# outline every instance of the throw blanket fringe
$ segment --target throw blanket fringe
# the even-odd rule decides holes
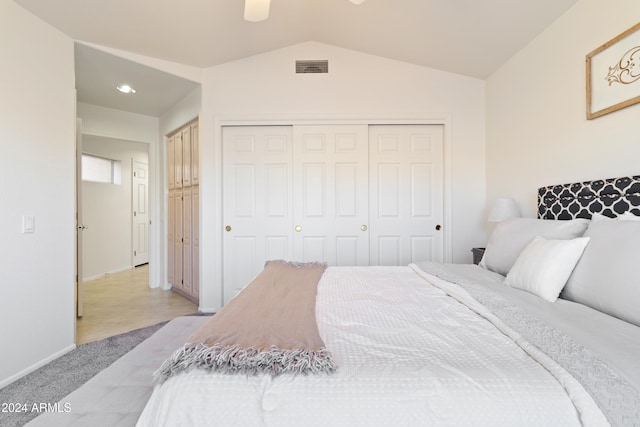
[[[335,372],[337,368],[330,353],[327,349],[313,350],[300,349],[284,350],[272,345],[268,350],[261,350],[254,348],[245,348],[238,346],[230,346],[216,345],[210,347],[200,344],[187,344],[163,364],[156,374],[160,379],[165,379],[179,372],[194,368],[229,374],[243,374],[251,376],[264,373],[276,376],[283,374],[330,374]]]
[[[187,343],[166,360],[155,374],[156,379],[160,384],[174,374],[194,368],[222,373],[251,375],[268,374],[275,376],[283,374],[331,374],[337,369],[330,352],[326,349],[318,331],[315,316],[315,303],[318,283],[327,266],[323,263],[294,263],[282,261],[268,261],[263,272],[188,339]]]

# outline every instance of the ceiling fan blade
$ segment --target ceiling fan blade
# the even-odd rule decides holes
[[[267,19],[269,15],[270,0],[245,0],[244,19],[251,22],[259,22]],[[354,5],[359,5],[366,0],[350,0]]]

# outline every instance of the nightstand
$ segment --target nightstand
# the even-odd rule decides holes
[[[485,248],[472,248],[473,259],[473,263],[477,265],[481,260],[484,254],[485,250]]]

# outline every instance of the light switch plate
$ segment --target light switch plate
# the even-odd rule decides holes
[[[30,233],[34,233],[35,231],[35,216],[26,215],[22,217],[22,232],[23,234]]]

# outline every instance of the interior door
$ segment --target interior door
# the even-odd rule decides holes
[[[405,265],[420,260],[443,261],[444,254],[443,243],[443,153],[444,137],[442,125],[375,125],[369,127],[370,149],[370,256],[372,265]]]
[[[223,242],[224,247],[223,264],[224,296],[225,302],[229,300],[263,270],[265,261],[271,259],[292,259],[292,225],[293,221],[292,212],[291,170],[292,160],[292,128],[288,126],[248,126],[246,127],[223,127],[223,223],[225,228]]]
[[[293,185],[294,203],[294,259],[301,261],[319,261],[326,262],[330,265],[369,265],[368,212],[368,131],[366,125],[305,125],[293,127],[294,137]]]
[[[149,235],[148,190],[148,164],[134,160],[133,159],[132,164],[133,175],[132,180],[132,200],[133,204],[132,221],[132,241],[133,267],[138,266],[149,262]]]
[[[186,292],[190,294],[192,290],[192,207],[192,201],[191,197],[192,193],[190,189],[182,192],[182,217],[183,223],[182,246],[182,261],[183,265],[182,272],[182,284],[181,288]]]
[[[175,265],[176,261],[175,253],[176,247],[175,243],[176,237],[175,232],[176,224],[176,197],[175,192],[170,192],[168,196],[168,223],[167,232],[168,236],[167,253],[167,282],[173,286],[177,286],[177,283],[175,273]]]
[[[191,278],[192,288],[192,295],[197,298],[199,297],[199,223],[200,225],[199,216],[199,187],[195,186],[192,190],[191,198],[192,206],[192,255],[192,274]]]
[[[174,226],[173,243],[173,275],[174,281],[173,286],[181,290],[183,289],[183,201],[182,192],[176,192],[174,196],[173,205],[173,222]]]
[[[76,279],[75,283],[76,289],[76,313],[77,317],[83,317],[83,294],[82,290],[83,276],[83,254],[82,239],[83,241],[82,231],[87,227],[83,224],[82,211],[82,123],[81,119],[77,117],[76,124],[76,237]]]

